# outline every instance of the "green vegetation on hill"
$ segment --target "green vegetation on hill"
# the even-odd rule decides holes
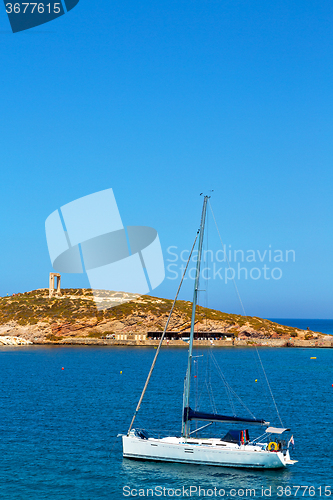
[[[0,298],[0,324],[8,323],[10,321],[15,321],[22,326],[30,324],[35,324],[41,321],[47,322],[64,321],[71,323],[84,318],[96,316],[97,312],[90,290],[70,289],[63,290],[61,298],[55,298],[49,299],[48,290],[37,290],[21,294]],[[78,298],[71,298],[76,296]],[[83,296],[88,298],[81,298]]]
[[[63,289],[61,297],[49,299],[48,289],[42,289],[0,298],[0,325],[13,321],[22,326],[35,325],[39,322],[51,324],[67,324],[72,325],[93,320],[97,323],[113,320],[125,321],[129,318],[138,326],[145,324],[150,317],[150,325],[160,331],[164,326],[166,318],[171,308],[172,301],[148,296],[138,296],[135,301],[126,302],[102,311],[98,311],[94,302],[91,290],[87,289]],[[273,333],[279,335],[298,336],[295,328],[278,325],[268,320],[255,317],[243,316],[231,314],[198,306],[197,310],[196,321],[204,325],[208,322],[215,322],[222,325],[237,336],[239,330],[245,328],[253,330],[259,335],[269,337]],[[190,325],[192,304],[186,301],[178,301],[175,308],[171,325],[171,329],[178,330],[186,330]]]

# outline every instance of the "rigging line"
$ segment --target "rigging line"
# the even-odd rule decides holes
[[[216,413],[215,400],[214,402],[213,392],[211,387],[207,380],[208,380],[209,376],[209,365],[210,361],[209,354],[206,358],[206,364],[205,379],[205,383],[207,390],[207,392],[211,407],[214,413]]]
[[[224,385],[225,390],[228,398],[231,410],[233,413],[234,416],[236,414],[235,409],[231,395],[230,387],[220,367],[217,362],[215,357],[211,351],[211,356],[215,365],[216,368],[217,366],[217,371],[220,376]]]
[[[220,233],[211,204],[209,200],[208,201],[213,217],[214,221],[222,246],[222,250],[223,248],[224,252],[228,265],[229,269],[232,269],[228,258],[226,250],[221,237]],[[234,273],[232,273],[232,278],[235,288],[244,316],[246,316],[245,310],[239,293],[238,288],[235,281],[234,277]]]
[[[194,371],[196,379],[195,390],[195,409],[197,409],[198,399],[198,364],[197,360],[194,360]]]
[[[278,417],[280,422],[281,426],[284,427],[279,411],[273,394],[272,390],[267,377],[266,372],[265,370],[257,347],[255,347],[259,360],[260,364],[266,380],[267,385],[269,389],[275,408]]]
[[[203,384],[198,384],[198,395],[197,408],[198,412],[200,410],[201,402],[203,391]],[[200,374],[200,380],[204,380],[203,379]],[[203,374],[203,370],[202,368],[202,372]],[[199,367],[199,362],[198,365]]]
[[[270,407],[274,406],[271,396],[268,389],[267,383],[262,383],[262,387],[263,387],[265,392],[265,396],[267,400],[267,403],[269,406]],[[259,362],[260,358],[260,356],[258,356],[258,352],[256,356],[253,351],[253,358],[256,364],[256,368],[258,372],[258,374],[261,374],[262,370],[262,368]]]
[[[212,393],[211,389],[208,384],[206,378],[205,383],[205,384],[207,388],[207,392],[210,402],[213,413],[217,413],[214,402],[212,398],[213,393]]]
[[[282,420],[279,411],[270,385],[267,376],[257,347],[255,347],[256,351],[262,370],[264,374],[267,385],[274,404],[277,415],[282,426],[283,426]],[[208,201],[213,217],[216,228],[224,251],[229,268],[230,270],[231,268],[225,248],[218,228],[214,213],[209,198]],[[235,280],[233,275],[232,273],[232,277],[233,281],[239,301],[240,301],[241,307],[245,316],[246,316],[245,309],[240,296]]]
[[[144,387],[142,392],[134,414],[129,428],[127,434],[129,435],[140,407],[147,388],[154,368],[167,330],[177,299],[188,267],[191,258],[200,230],[198,230],[191,250],[183,273],[176,295],[174,300],[161,337],[154,359],[150,370]]]
[[[193,370],[196,375],[195,374],[196,379],[195,388],[195,408],[197,411],[198,395],[198,365],[197,360],[194,359],[193,361],[194,365],[194,370]],[[196,420],[195,424],[197,430],[198,424],[198,423]]]
[[[209,358],[209,363],[208,368],[209,366],[209,373],[208,371],[209,377],[209,385],[213,402],[213,409],[214,413],[217,413],[217,409],[214,396],[214,392],[211,383],[211,372],[212,372],[211,368],[211,364],[210,360],[212,355],[212,348],[210,347],[209,355],[210,354]]]
[[[256,418],[255,416],[245,404],[240,397],[229,384],[225,378],[225,377],[222,371],[215,358],[213,356],[213,360],[218,372],[219,373],[221,378],[225,380],[224,381],[228,388],[231,394],[233,394],[234,397],[238,399],[239,402],[248,413],[254,418]],[[233,410],[235,416],[235,411],[233,403],[232,404]]]

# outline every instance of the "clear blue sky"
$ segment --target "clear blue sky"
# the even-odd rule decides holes
[[[198,194],[215,189],[211,201],[223,240],[234,249],[278,249],[295,251],[295,262],[281,263],[282,279],[237,280],[247,314],[267,317],[332,318],[333,75],[333,5],[331,1],[289,0],[228,1],[220,0],[98,1],[81,0],[72,11],[56,20],[29,31],[12,34],[4,7],[0,7],[1,70],[0,85],[1,243],[0,295],[48,286],[48,273],[52,270],[45,240],[44,223],[47,216],[62,205],[83,196],[112,186],[125,225],[149,225],[158,230],[165,258],[170,244],[184,250],[190,247],[199,222],[202,200]],[[209,283],[208,299],[202,297],[202,304],[232,312],[241,312],[232,284],[216,279]],[[173,298],[178,283],[167,278],[153,294]],[[81,276],[63,275],[63,286],[89,286]],[[220,248],[210,217],[209,231],[215,252]],[[191,287],[188,281],[181,297],[191,299]]]

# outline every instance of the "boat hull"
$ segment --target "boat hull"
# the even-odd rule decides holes
[[[130,436],[123,436],[123,457],[126,458],[140,460],[147,460],[163,462],[171,462],[212,466],[275,469],[286,467],[284,456],[281,452],[270,452],[262,449],[253,451],[248,447],[243,446],[230,448],[222,446],[196,446],[185,443],[177,442],[169,442],[162,439],[142,439]]]

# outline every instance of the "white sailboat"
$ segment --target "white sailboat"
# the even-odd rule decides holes
[[[139,410],[158,356],[181,285],[185,275],[185,270],[166,324],[148,376],[127,434],[122,436],[123,450],[123,457],[131,459],[218,466],[275,469],[282,468],[297,462],[290,459],[289,447],[278,439],[270,436],[278,436],[291,429],[272,427],[264,419],[248,418],[207,413],[194,410],[190,408],[190,389],[195,316],[200,272],[204,230],[206,215],[208,196],[204,196],[201,223],[191,253],[199,235],[197,267],[194,291],[186,377],[183,400],[182,435],[160,438],[150,437],[145,430],[133,428],[134,421]],[[212,422],[236,423],[243,426],[241,430],[231,430],[221,439],[192,437],[192,435],[214,423]],[[255,440],[250,441],[247,425],[266,426],[264,433]],[[201,428],[191,432],[190,426],[192,421],[198,421],[207,422]]]

